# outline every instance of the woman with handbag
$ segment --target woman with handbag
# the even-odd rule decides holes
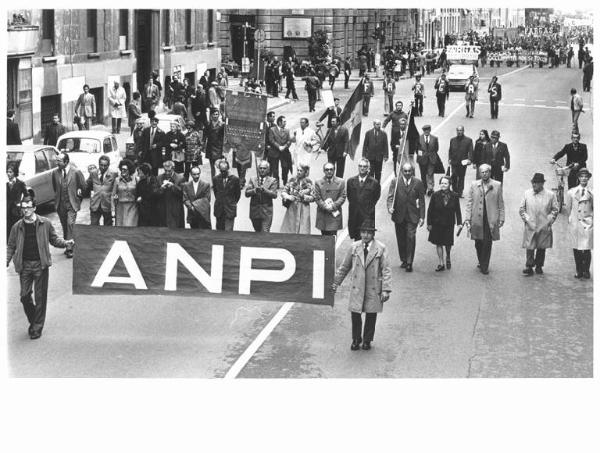
[[[308,177],[310,169],[309,165],[305,164],[300,164],[297,169],[297,175],[288,181],[281,194],[283,206],[287,208],[280,230],[281,233],[310,234],[311,230],[310,211],[310,203],[314,201],[313,190],[313,183]]]
[[[462,225],[462,219],[458,194],[450,190],[450,177],[446,175],[441,177],[439,183],[440,189],[432,194],[427,213],[427,228],[429,232],[429,242],[435,244],[439,260],[436,272],[442,271],[446,269],[451,269],[450,251],[454,243],[454,224]],[[446,258],[444,266],[444,247],[446,251]]]
[[[172,121],[170,125],[170,130],[165,137],[165,142],[167,145],[168,152],[165,160],[172,160],[174,163],[174,171],[180,174],[184,173],[185,152],[187,144],[185,137],[181,131],[178,122]]]

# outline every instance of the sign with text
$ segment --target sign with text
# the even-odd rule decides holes
[[[335,269],[335,242],[333,236],[295,235],[291,234],[235,232],[147,227],[112,227],[76,225],[74,229],[75,251],[73,266],[73,294],[140,295],[170,295],[196,297],[250,299],[284,302],[295,302],[333,306],[334,295],[330,288]]]
[[[480,52],[480,46],[470,45],[449,45],[446,52],[448,60],[477,60],[479,56]]]
[[[263,155],[265,139],[265,127],[264,123],[267,111],[267,95],[227,90],[225,100],[225,119],[224,150],[228,151],[232,148],[236,153],[235,158],[238,163],[247,167],[251,166],[253,150],[258,156]]]

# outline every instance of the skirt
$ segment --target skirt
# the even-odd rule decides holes
[[[449,226],[439,225],[432,225],[428,240],[432,243],[439,246],[450,246],[454,245],[454,225]]]

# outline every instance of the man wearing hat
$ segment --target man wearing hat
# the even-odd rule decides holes
[[[573,165],[572,170],[569,174],[568,179],[568,188],[571,189],[579,184],[577,171],[582,168],[585,168],[588,156],[588,152],[586,144],[580,143],[580,134],[574,131],[571,136],[572,142],[564,146],[561,151],[555,154],[550,162],[551,164],[555,164],[557,160],[567,155],[566,166]]]
[[[74,243],[72,239],[64,240],[58,236],[50,220],[37,215],[35,200],[29,196],[21,200],[20,207],[23,218],[15,223],[11,229],[7,247],[7,268],[13,260],[14,267],[20,278],[20,299],[29,323],[28,333],[31,339],[40,339],[45,320],[48,286],[49,268],[52,264],[49,243],[58,248],[72,247]],[[35,305],[32,298],[32,288],[35,295]]]
[[[434,184],[434,175],[436,168],[439,172],[444,173],[443,166],[438,156],[439,147],[438,138],[430,134],[431,130],[431,125],[425,125],[422,127],[423,133],[419,138],[418,151],[418,161],[421,172],[421,180],[426,181],[427,187],[427,195],[430,196],[433,194]]]
[[[478,80],[475,79],[475,75],[474,74],[469,77],[469,79],[464,87],[465,94],[466,114],[466,118],[473,118],[475,106],[475,104],[478,98]]]
[[[415,109],[414,116],[423,116],[423,100],[425,92],[425,87],[421,80],[421,75],[417,74],[415,77],[416,80],[412,88],[414,95],[414,99],[415,103],[414,105]]]
[[[386,247],[384,244],[374,239],[376,229],[373,219],[366,219],[360,228],[361,240],[353,243],[336,272],[332,289],[334,293],[350,272],[351,276],[351,287],[349,301],[349,309],[351,313],[352,327],[352,339],[351,350],[355,351],[359,349],[362,341],[362,350],[370,350],[374,336],[377,314],[382,311],[383,305],[389,298],[392,280],[391,275],[391,267]],[[366,313],[364,331],[362,327],[362,312]]]
[[[579,185],[569,190],[566,199],[566,212],[568,213],[569,225],[569,234],[572,248],[573,248],[576,270],[575,278],[580,279],[590,279],[590,268],[592,256],[591,251],[593,247],[593,192],[588,186],[589,180],[593,175],[585,168],[581,168],[577,173],[579,181]]]
[[[532,187],[531,189],[526,190],[519,209],[519,213],[524,223],[524,231],[522,247],[526,249],[526,266],[522,273],[528,277],[534,274],[534,265],[536,274],[543,274],[543,269],[546,249],[552,247],[553,240],[552,225],[555,221],[559,211],[558,201],[554,192],[544,189],[544,185],[545,179],[543,174],[539,173],[535,173],[531,181]]]
[[[499,141],[500,134],[497,130],[493,130],[490,135],[490,142],[484,146],[482,161],[489,164],[491,167],[491,178],[503,184],[503,176],[510,168],[510,155],[506,143]]]

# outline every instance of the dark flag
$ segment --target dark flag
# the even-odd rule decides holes
[[[340,116],[340,124],[348,130],[349,136],[348,153],[353,160],[360,141],[362,114],[363,98],[364,88],[362,83],[359,83],[351,97],[345,105]]]
[[[413,112],[412,113],[412,106],[409,112],[409,119],[408,128],[407,132],[405,136],[405,140],[407,143],[403,144],[402,151],[402,155],[400,160],[399,158],[399,165],[401,166],[409,160],[409,153],[413,154],[417,152],[418,147],[419,143],[419,133],[417,128],[415,124]]]

